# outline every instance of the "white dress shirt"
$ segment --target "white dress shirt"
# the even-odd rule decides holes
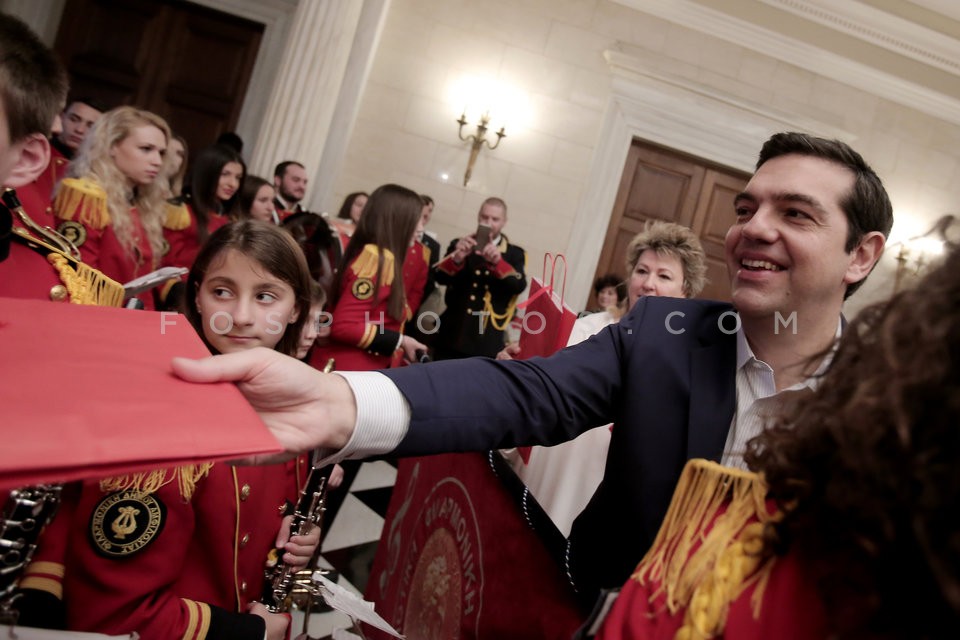
[[[756,358],[741,328],[737,334],[736,407],[721,460],[722,465],[746,469],[743,459],[747,442],[761,433],[766,426],[779,412],[791,394],[810,393],[815,390],[820,378],[832,359],[833,350],[824,358],[813,376],[777,393],[773,369],[766,363]],[[841,335],[842,324],[838,321],[837,338]]]

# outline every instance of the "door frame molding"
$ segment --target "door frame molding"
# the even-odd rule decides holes
[[[774,133],[781,131],[802,131],[852,142],[857,138],[850,132],[805,116],[774,109],[690,80],[656,70],[656,64],[621,51],[607,50],[603,53],[612,74],[611,90],[591,164],[591,168],[571,231],[571,238],[578,238],[577,243],[571,243],[567,254],[573,267],[567,286],[570,299],[588,301],[593,277],[602,250],[630,145],[637,138],[695,156],[712,163],[751,173],[762,143]]]

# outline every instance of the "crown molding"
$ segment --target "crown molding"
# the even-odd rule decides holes
[[[655,62],[618,50],[605,50],[603,55],[614,78],[625,80],[617,83],[614,93],[624,98],[641,99],[641,93],[647,94],[646,88],[652,84],[658,85],[656,95],[670,96],[670,100],[662,105],[666,113],[678,119],[705,117],[704,104],[712,104],[711,109],[738,113],[739,126],[749,119],[752,123],[763,123],[762,131],[765,135],[782,130],[803,131],[830,138],[840,139],[851,142],[857,138],[852,132],[794,112],[789,112],[752,101],[714,87],[676,75],[663,73]],[[747,163],[725,163],[746,170],[751,170],[756,154],[756,138],[748,138],[749,150]],[[708,154],[712,159],[717,160],[715,154]],[[653,105],[647,104],[644,108],[649,109]]]
[[[853,0],[842,2],[822,0],[758,0],[765,4],[796,15],[890,51],[953,74],[960,72],[960,42],[943,34]]]
[[[960,100],[841,56],[812,45],[783,35],[688,0],[613,0],[620,4],[726,41],[859,89],[875,95],[955,124],[960,125]]]
[[[925,9],[934,13],[938,13],[954,20],[960,21],[960,7],[955,0],[910,0],[911,4],[917,5]]]

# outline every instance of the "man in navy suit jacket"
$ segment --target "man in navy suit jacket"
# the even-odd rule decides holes
[[[892,224],[892,206],[879,178],[857,153],[842,143],[797,133],[775,134],[762,148],[755,175],[733,203],[738,218],[726,236],[725,253],[731,279],[733,305],[693,300],[650,298],[643,300],[618,324],[550,358],[504,362],[478,358],[388,371],[326,376],[296,366],[266,352],[240,354],[227,360],[174,364],[181,376],[198,381],[224,379],[248,381],[241,388],[286,448],[299,451],[315,446],[339,449],[329,460],[380,454],[413,455],[563,442],[594,426],[614,422],[604,481],[573,527],[568,545],[569,569],[577,589],[587,602],[600,588],[622,585],[654,538],[686,459],[704,457],[739,466],[746,441],[762,430],[765,418],[787,395],[810,392],[838,334],[843,300],[861,285],[879,259]]]

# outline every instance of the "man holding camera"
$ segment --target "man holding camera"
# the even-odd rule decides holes
[[[505,345],[504,332],[513,317],[517,297],[526,287],[525,275],[526,253],[521,247],[510,243],[502,231],[507,219],[507,205],[501,198],[489,197],[482,203],[478,216],[478,228],[477,233],[452,241],[445,256],[434,268],[436,282],[446,286],[445,301],[446,309],[440,317],[438,330],[434,342],[434,358],[439,360],[478,356],[494,357]]]

